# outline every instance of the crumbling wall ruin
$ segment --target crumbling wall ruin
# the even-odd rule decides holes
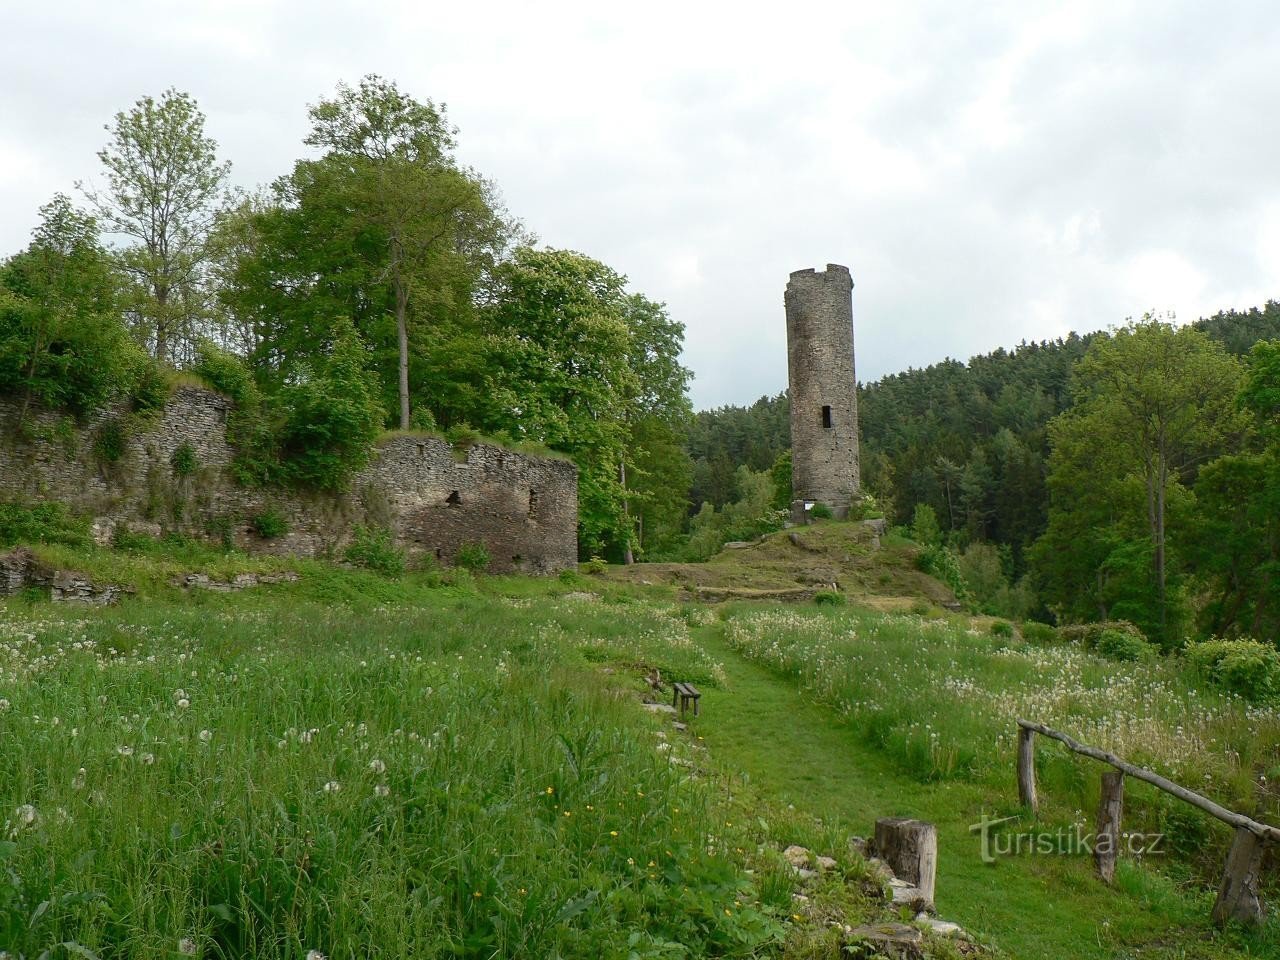
[[[19,431],[19,405],[0,398],[0,501],[57,501],[95,518],[95,534],[106,540],[118,524],[155,533],[170,530],[228,538],[245,550],[312,556],[340,556],[357,525],[390,529],[400,547],[451,564],[464,545],[481,544],[489,555],[491,572],[554,573],[577,563],[577,470],[566,460],[525,454],[480,442],[458,451],[441,438],[427,435],[396,435],[379,445],[373,460],[342,495],[244,487],[229,473],[234,454],[225,436],[231,401],[212,391],[182,386],[156,416],[140,424],[122,408],[104,408],[80,423],[48,411],[29,411]],[[287,531],[269,540],[257,535],[252,519],[269,511],[285,519]],[[195,468],[184,474],[174,467],[176,452],[185,447]],[[115,446],[104,458],[104,438]]]

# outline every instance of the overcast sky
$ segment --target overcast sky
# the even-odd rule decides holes
[[[286,172],[303,152],[307,105],[332,93],[336,81],[378,72],[417,97],[446,103],[459,132],[459,157],[498,183],[511,210],[548,245],[582,250],[629,276],[635,289],[665,303],[687,329],[685,362],[696,372],[695,406],[743,403],[786,386],[782,293],[790,270],[838,261],[853,270],[858,375],[863,380],[1020,341],[1109,326],[1148,310],[1175,311],[1180,320],[1280,298],[1280,27],[1274,2],[867,3],[464,3],[226,0],[174,3],[0,0],[0,253],[24,247],[41,202],[96,174],[104,123],[139,97],[173,85],[196,96],[238,184],[253,187]]]

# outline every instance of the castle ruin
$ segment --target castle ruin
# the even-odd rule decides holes
[[[791,272],[784,299],[787,325],[792,465],[792,520],[803,523],[814,504],[824,504],[837,519],[847,517],[852,500],[860,493],[857,393],[854,359],[851,274],[846,266],[829,264],[823,273],[812,268]]]

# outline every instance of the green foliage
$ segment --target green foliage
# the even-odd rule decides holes
[[[351,542],[344,552],[344,558],[347,562],[376,572],[388,577],[397,578],[403,575],[406,567],[406,560],[404,551],[395,546],[391,532],[384,528],[372,528],[357,525],[353,532]]]
[[[194,448],[189,442],[183,442],[174,451],[171,458],[171,466],[175,477],[182,478],[192,475],[198,467],[198,459]]]
[[[817,591],[813,596],[814,603],[820,606],[840,606],[846,604],[846,599],[844,595],[834,591]]]
[[[103,226],[112,233],[129,238],[130,244],[116,254],[128,281],[123,290],[124,304],[136,337],[161,363],[185,358],[199,331],[212,317],[210,264],[215,251],[210,241],[212,224],[220,207],[227,201],[230,165],[216,160],[217,144],[204,133],[204,116],[190,96],[169,88],[158,99],[143,96],[129,111],[117,113],[109,129],[110,141],[100,154],[106,185],[100,190],[81,187]]]
[[[689,539],[679,554],[682,560],[703,561],[715,555],[727,541],[749,541],[782,528],[788,515],[786,511],[775,508],[773,483],[769,473],[753,471],[745,466],[739,468],[735,476],[739,498],[718,511],[709,503],[704,503],[701,510],[691,519]]]
[[[599,576],[604,574],[608,568],[607,562],[602,558],[597,556],[593,556],[582,565],[584,570],[587,574]]]
[[[834,515],[832,509],[826,503],[815,503],[808,512],[808,517],[812,520],[828,520],[833,519]]]
[[[61,503],[40,503],[31,505],[13,502],[0,503],[0,547],[8,547],[19,544],[48,543],[83,546],[89,542],[89,519],[72,516]]]
[[[994,636],[1004,638],[1012,638],[1015,632],[1012,624],[1007,621],[997,620],[990,625],[990,633]]]
[[[1192,666],[1220,687],[1255,703],[1269,702],[1280,698],[1280,653],[1274,646],[1251,639],[1224,640],[1214,639],[1189,645],[1185,650],[1185,655]]]
[[[455,564],[460,567],[469,571],[474,574],[484,573],[488,569],[492,559],[487,549],[481,542],[469,542],[460,546],[455,557]]]
[[[1242,375],[1239,362],[1199,331],[1149,317],[1093,341],[1078,366],[1073,384],[1074,406],[1049,428],[1053,446],[1049,479],[1051,502],[1049,526],[1034,554],[1038,582],[1051,608],[1070,619],[1126,617],[1137,621],[1166,648],[1179,643],[1188,617],[1180,583],[1177,548],[1193,524],[1190,488],[1199,466],[1231,446],[1245,425],[1235,399]]]
[[[283,388],[278,401],[284,412],[279,438],[282,474],[293,486],[330,491],[346,490],[353,476],[371,460],[373,443],[380,431],[382,416],[373,380],[366,370],[364,346],[350,324],[338,323],[336,337],[330,355],[317,365],[312,373]]]
[[[0,394],[22,398],[24,412],[30,403],[83,416],[127,387],[133,356],[116,304],[119,279],[99,241],[97,222],[74,208],[68,198],[60,194],[40,210],[42,220],[26,250],[0,262]]]
[[[911,538],[923,547],[936,547],[942,543],[942,537],[936,514],[932,507],[927,504],[917,504],[914,510],[911,527]]]
[[[118,419],[110,419],[103,422],[96,431],[94,440],[93,453],[95,458],[98,463],[105,466],[115,464],[121,460],[127,448],[128,432],[123,422]]]
[[[1154,647],[1143,638],[1130,632],[1111,629],[1103,629],[1097,635],[1094,647],[1097,653],[1111,660],[1124,661],[1136,661],[1154,654]]]
[[[1147,637],[1139,627],[1131,622],[1122,620],[1067,625],[1057,628],[1056,635],[1063,642],[1077,644],[1089,651],[1095,651],[1100,648],[1104,633],[1125,635],[1142,644],[1149,645]],[[1119,643],[1113,639],[1111,643]]]
[[[961,601],[969,598],[968,589],[961,569],[959,557],[952,548],[938,544],[922,549],[917,561],[918,566],[921,571],[932,576],[946,584]]]
[[[1020,626],[1020,631],[1024,639],[1032,643],[1043,645],[1059,642],[1059,635],[1057,630],[1051,625],[1034,621],[1024,621]]]
[[[225,395],[238,407],[256,407],[260,401],[259,391],[251,371],[242,358],[229,353],[207,339],[203,339],[196,345],[196,359],[189,369],[204,380],[215,390]]]
[[[268,507],[249,518],[250,524],[256,535],[265,540],[278,539],[289,532],[289,524],[287,519],[280,511],[273,507]]]
[[[793,490],[793,464],[791,451],[787,449],[780,453],[769,469],[770,478],[774,487],[774,496],[773,505],[775,509],[789,511]]]

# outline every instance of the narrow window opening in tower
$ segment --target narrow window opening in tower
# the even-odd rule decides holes
[[[446,503],[450,506],[460,506],[462,502],[458,490],[453,490],[446,499]]]
[[[528,516],[532,518],[537,517],[538,505],[538,495],[536,490],[531,489],[529,493],[528,506]]]
[[[824,405],[822,408],[822,420],[824,428],[830,428],[833,426],[832,419],[832,413],[830,405]]]

